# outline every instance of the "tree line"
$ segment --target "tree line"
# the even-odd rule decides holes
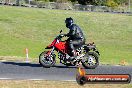
[[[56,2],[61,3],[71,2],[74,4],[89,5],[93,5],[102,6],[114,7],[117,7],[122,5],[126,5],[126,7],[129,3],[129,0],[31,0],[30,1],[34,1],[39,2],[37,1],[46,2]],[[23,1],[21,0],[16,0],[16,3],[20,3],[18,2]],[[30,0],[23,0],[24,1],[28,3],[29,1]],[[5,0],[7,2],[11,0]],[[132,0],[131,1],[132,3]]]
[[[78,3],[84,5],[101,5],[110,6],[110,4],[113,5],[119,5],[124,4],[128,4],[128,0],[34,0],[37,1],[52,2],[61,2],[59,3],[69,2],[69,1],[73,3]]]

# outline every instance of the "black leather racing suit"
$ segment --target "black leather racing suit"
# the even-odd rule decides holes
[[[68,27],[70,30],[68,34],[65,35],[69,37],[67,40],[69,43],[69,45],[71,49],[71,51],[75,50],[75,46],[80,46],[84,44],[85,42],[85,38],[82,31],[79,26],[75,25],[77,24],[73,24],[69,27]],[[72,56],[74,56],[73,52],[71,52],[72,54]]]

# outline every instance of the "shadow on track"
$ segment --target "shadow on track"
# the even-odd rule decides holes
[[[75,66],[71,66],[59,65],[55,65],[52,67],[61,68],[78,68]]]
[[[1,63],[8,64],[21,66],[25,66],[36,67],[43,67],[39,64],[34,63],[30,63],[18,62],[3,62]]]
[[[35,63],[28,63],[24,62],[26,63],[22,62],[3,62],[1,63],[14,65],[20,66],[24,66],[35,67],[43,67],[39,64]],[[53,67],[58,68],[78,68],[74,66],[67,66],[59,64],[60,65],[56,64],[58,65],[54,65],[54,66],[50,68],[55,68]]]

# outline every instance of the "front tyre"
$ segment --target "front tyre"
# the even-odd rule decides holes
[[[41,65],[46,68],[48,68],[52,67],[55,63],[55,59],[56,55],[55,54],[51,54],[49,57],[48,52],[50,51],[44,51],[46,52],[42,52],[39,56],[39,61],[40,65]]]
[[[95,69],[99,64],[99,60],[98,60],[99,58],[98,54],[97,54],[94,52],[89,52],[87,53],[86,53],[83,60],[82,61],[82,65],[86,68],[91,69]]]

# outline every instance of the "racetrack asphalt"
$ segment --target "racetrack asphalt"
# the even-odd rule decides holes
[[[38,63],[33,63],[17,62],[0,62],[0,79],[19,79],[36,80],[52,80],[69,81],[75,81],[76,79],[77,67],[73,66],[71,67],[67,67],[63,65],[59,64],[53,67],[49,68],[44,68]],[[132,66],[117,66],[105,65],[101,65],[94,69],[86,69],[86,74],[130,74],[132,77]]]

